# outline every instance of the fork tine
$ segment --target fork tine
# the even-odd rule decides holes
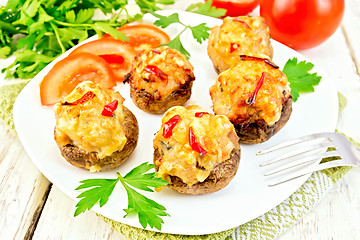
[[[309,163],[317,161],[323,159],[321,158],[331,157],[340,156],[339,152],[335,150],[336,151],[330,151],[322,153],[317,155],[313,155],[302,158],[300,158],[296,161],[290,162],[287,164],[282,165],[265,173],[264,176],[269,176],[279,172],[283,171]]]
[[[268,184],[269,187],[278,185],[289,181],[313,172],[322,170],[334,167],[345,166],[356,166],[356,164],[348,163],[344,163],[341,158],[340,160],[336,160],[327,162],[326,163],[322,163],[313,167],[306,168],[299,171],[297,171],[289,175],[282,177],[276,179],[272,181]]]
[[[257,155],[267,154],[268,153],[275,152],[271,154],[263,157],[268,158],[277,154],[278,157],[274,158],[270,161],[261,163],[260,167],[268,166],[275,163],[275,166],[264,174],[268,178],[268,186],[274,186],[305,175],[317,171],[329,168],[341,166],[360,166],[360,149],[351,143],[344,135],[333,132],[323,132],[302,137],[282,143],[270,148],[260,151]],[[334,156],[342,158],[340,160],[336,160],[320,163],[320,159],[327,157],[336,157]],[[329,147],[333,147],[337,150],[331,151],[325,151]],[[281,162],[287,160],[285,164]]]
[[[322,140],[323,142],[330,141],[332,140],[327,137],[319,134],[312,134],[310,135],[309,135],[286,141],[274,146],[258,152],[256,155],[261,155],[269,153],[277,150],[282,149],[298,144],[308,142],[314,140]]]
[[[326,143],[321,143],[316,145],[306,146],[302,148],[298,148],[294,150],[282,155],[264,163],[260,164],[260,167],[262,167],[270,165],[285,160],[299,156],[306,154],[314,153],[318,153],[319,151],[324,152],[328,147],[332,147],[334,143],[330,142],[324,142]]]

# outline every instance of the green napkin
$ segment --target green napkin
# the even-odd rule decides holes
[[[234,229],[214,234],[189,236],[173,234],[168,234],[145,230],[123,224],[104,217],[104,220],[111,225],[114,229],[122,234],[128,239],[137,240],[149,239],[156,240],[174,240],[178,239],[191,240],[195,239],[212,240],[219,240],[223,239],[228,240],[253,239],[273,239],[289,228],[308,213],[329,191],[340,178],[352,168],[350,167],[338,167],[313,173],[309,179],[293,194],[283,202],[271,210],[259,217]],[[16,97],[28,81],[18,81],[18,82],[0,87],[0,117],[4,122],[8,128],[15,132],[12,116],[12,108]],[[346,107],[346,98],[339,94],[340,110]],[[333,160],[330,158],[322,160],[324,161]],[[352,142],[360,147],[359,143]]]
[[[0,87],[0,118],[8,128],[9,129],[15,133],[16,133],[15,130],[13,120],[12,111],[14,103],[16,98],[20,92],[26,85],[29,81],[30,80],[18,80],[11,83],[9,83]]]

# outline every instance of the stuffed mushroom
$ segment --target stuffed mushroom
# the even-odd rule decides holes
[[[287,77],[274,63],[267,59],[245,56],[240,56],[240,62],[229,69],[221,73],[218,77],[215,84],[210,89],[210,93],[213,103],[213,109],[216,114],[226,115],[234,125],[241,143],[258,143],[266,141],[281,129],[289,119],[292,111],[292,98],[290,93],[290,89]]]
[[[154,165],[159,177],[169,181],[168,187],[178,192],[188,194],[203,194],[215,192],[227,186],[236,174],[239,165],[240,157],[240,148],[237,135],[231,122],[224,116],[210,114],[203,109],[195,105],[191,105],[187,107],[176,106],[170,109],[164,114],[161,127],[154,139]]]
[[[92,172],[102,171],[118,167],[123,162],[127,159],[136,147],[138,138],[138,124],[136,118],[129,109],[122,105],[124,100],[120,94],[90,81],[81,82],[63,101],[57,103],[54,107],[56,122],[54,133],[54,138],[60,150],[63,157],[70,163],[75,166],[88,169]]]
[[[193,72],[193,67],[183,54],[178,51],[166,46],[164,46],[154,49],[145,51],[136,56],[131,70],[125,77],[125,82],[130,83],[130,91],[131,97],[135,105],[146,112],[153,113],[163,113],[172,106],[182,105],[190,98],[191,94],[192,84],[195,79]]]

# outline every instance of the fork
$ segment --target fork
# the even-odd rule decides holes
[[[264,150],[258,152],[257,155],[265,155],[269,159],[269,155],[276,156],[259,164],[261,168],[271,168],[263,174],[265,176],[277,177],[276,179],[272,179],[268,185],[273,186],[289,181],[313,172],[334,167],[343,166],[360,166],[360,149],[353,145],[344,135],[333,132],[325,132],[321,133],[317,133],[301,137],[284,142]],[[336,157],[336,160],[320,163],[322,159],[329,157]]]

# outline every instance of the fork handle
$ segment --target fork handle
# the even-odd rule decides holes
[[[340,160],[333,160],[335,161],[331,161],[324,163],[319,164],[315,166],[311,166],[307,168],[297,171],[284,177],[279,178],[275,179],[267,185],[272,186],[273,186],[292,180],[310,173],[326,169],[334,167],[345,166],[360,166],[359,164],[348,163],[344,163],[344,161]]]

